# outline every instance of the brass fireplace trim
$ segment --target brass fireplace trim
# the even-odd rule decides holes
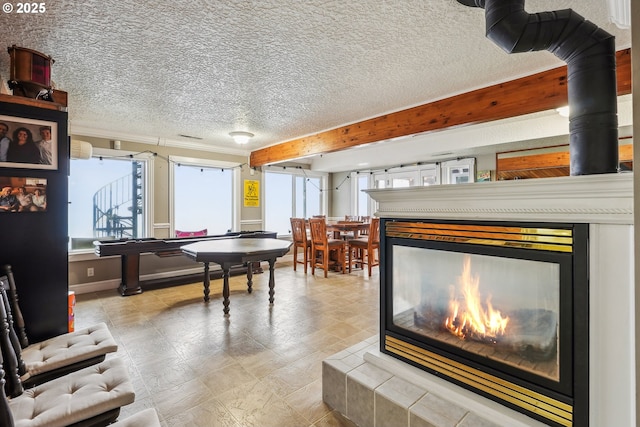
[[[388,335],[385,335],[385,349],[390,352],[412,361],[431,370],[445,375],[462,383],[489,394],[563,426],[569,427],[573,425],[573,407],[570,405],[510,382],[486,373],[432,352],[420,348]]]
[[[387,237],[417,239],[483,245],[513,247],[526,249],[573,253],[573,234],[571,229],[534,228],[501,226],[469,225],[440,223],[408,222],[397,221],[385,223],[385,232]]]

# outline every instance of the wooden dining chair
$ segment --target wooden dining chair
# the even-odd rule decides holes
[[[364,237],[347,241],[348,247],[348,264],[349,272],[351,272],[353,264],[367,265],[368,269],[368,275],[372,276],[372,267],[379,265],[380,231],[380,218],[371,218],[368,234]]]
[[[307,238],[306,221],[304,218],[290,218],[293,243],[293,257],[294,261],[293,268],[295,272],[298,263],[304,263],[304,272],[306,275],[307,272],[311,250],[311,241]],[[301,249],[303,253],[303,261],[298,261],[298,249]]]
[[[369,216],[361,216],[360,215],[359,220],[365,223],[370,223],[371,221],[371,217]],[[360,231],[360,235],[364,236],[369,234],[369,229],[365,229]]]
[[[321,267],[324,271],[324,277],[326,278],[330,266],[338,265],[344,275],[346,270],[345,261],[345,241],[338,239],[329,239],[327,236],[327,230],[325,218],[310,218],[309,223],[311,234],[311,260],[312,274],[315,274],[315,267]]]

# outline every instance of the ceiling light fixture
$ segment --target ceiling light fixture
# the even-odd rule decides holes
[[[235,131],[229,133],[229,136],[231,136],[237,144],[244,144],[248,143],[249,139],[253,137],[254,135],[253,133],[242,131]]]

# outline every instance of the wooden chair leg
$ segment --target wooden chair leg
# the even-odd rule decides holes
[[[310,249],[309,247],[305,247],[304,250],[304,273],[307,274],[308,262],[309,261],[308,257]]]
[[[328,277],[329,259],[329,254],[327,253],[325,253],[329,251],[323,251],[323,261],[324,277],[326,278]]]
[[[293,268],[295,272],[297,269],[297,247],[294,243],[293,254],[293,258],[294,263]]]

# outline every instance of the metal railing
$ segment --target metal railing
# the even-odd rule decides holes
[[[138,233],[141,225],[139,217],[143,210],[142,189],[142,164],[138,162],[132,162],[132,173],[124,176],[100,188],[93,196],[93,231],[94,237],[132,238],[139,237]]]

